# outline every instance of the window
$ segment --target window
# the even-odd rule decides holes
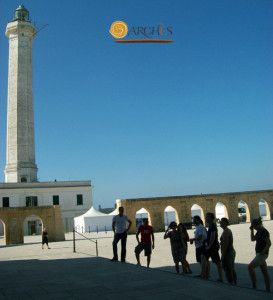
[[[26,206],[38,206],[38,197],[36,196],[30,196],[26,197]]]
[[[53,198],[53,205],[59,205],[59,195],[54,195]]]
[[[5,207],[9,207],[9,197],[3,197],[2,200],[2,206]]]
[[[81,194],[79,195],[77,195],[77,205],[83,205],[83,195]]]

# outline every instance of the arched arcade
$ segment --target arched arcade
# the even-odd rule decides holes
[[[129,216],[130,219],[134,219],[137,211],[143,207],[149,211],[150,223],[154,228],[155,232],[164,231],[164,215],[166,207],[170,206],[174,208],[177,215],[177,222],[189,223],[192,222],[192,206],[195,204],[202,208],[202,218],[208,212],[215,212],[216,206],[219,201],[224,206],[223,215],[228,218],[231,224],[237,224],[240,222],[238,210],[238,206],[240,201],[247,203],[249,221],[260,216],[259,205],[260,199],[265,199],[267,207],[267,218],[272,220],[273,202],[273,190],[265,190],[261,191],[238,192],[232,193],[207,194],[184,196],[163,197],[153,198],[123,199],[116,200],[117,207],[124,206],[124,213]],[[136,233],[136,227],[133,222],[129,233]]]

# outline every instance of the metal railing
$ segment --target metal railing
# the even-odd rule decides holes
[[[73,229],[73,253],[76,253],[76,244],[75,233],[76,233],[88,240],[96,244],[96,256],[98,256],[98,245],[97,240],[95,240],[91,239],[76,231],[74,227]]]
[[[95,226],[94,228],[96,229],[92,231],[90,226],[88,226],[88,233],[95,232],[99,233],[100,232],[105,231],[106,235],[107,233],[107,226],[105,225],[103,229],[104,230],[100,230],[102,229],[101,225],[99,229],[99,226]],[[76,232],[80,232],[83,233],[85,229],[85,227],[83,226],[77,226],[76,224],[75,229],[76,227]],[[92,228],[93,230],[93,227]]]

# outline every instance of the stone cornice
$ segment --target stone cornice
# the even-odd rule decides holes
[[[208,194],[188,195],[175,196],[157,197],[138,198],[126,199],[118,199],[120,200],[124,200],[130,202],[139,201],[158,200],[158,201],[163,200],[181,199],[186,198],[206,198],[220,196],[232,197],[232,196],[248,194],[253,194],[258,193],[256,194],[268,193],[272,193],[273,195],[273,189],[268,189],[270,190],[265,190],[245,191],[237,192],[217,193]]]
[[[28,22],[22,21],[13,21],[15,22],[8,23],[7,26],[5,34],[8,38],[11,34],[16,34],[21,33],[28,34],[28,36],[33,37],[35,36],[36,32],[36,27],[32,24]]]
[[[0,190],[3,189],[16,189],[43,188],[63,188],[82,187],[92,187],[91,184],[91,180],[86,180],[88,181],[63,181],[57,182],[59,181],[49,182],[34,182],[14,183],[0,183]]]

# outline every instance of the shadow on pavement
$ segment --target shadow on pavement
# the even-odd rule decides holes
[[[0,276],[0,296],[10,299],[55,299],[59,298],[68,299],[83,299],[93,297],[96,299],[155,299],[176,299],[184,295],[186,299],[193,299],[192,294],[194,290],[194,299],[203,299],[205,291],[209,291],[214,294],[214,299],[223,299],[223,295],[228,299],[238,299],[238,293],[240,293],[240,297],[250,299],[268,299],[268,293],[239,288],[213,281],[207,281],[186,276],[178,276],[174,273],[169,271],[171,267],[167,267],[152,269],[141,267],[128,263],[114,262],[110,262],[109,259],[99,257],[81,258],[74,258],[70,259],[42,260],[37,259],[8,261],[0,261],[0,267],[1,271]]]
[[[247,264],[235,263],[235,269],[237,276],[238,287],[247,288],[252,289],[251,284],[251,282],[248,271],[248,266]],[[189,277],[195,280],[199,280],[206,281],[206,280],[196,277],[195,276],[200,274],[201,270],[200,264],[196,263],[194,264],[190,264],[193,274],[180,275],[184,277]],[[255,270],[256,275],[257,279],[257,290],[265,291],[265,286],[263,276],[259,267],[258,266]],[[211,278],[207,281],[213,282],[217,282],[218,276],[217,278],[216,266],[211,261],[210,263],[210,267],[212,272]],[[155,269],[176,274],[175,268],[174,264],[173,266],[167,266],[156,268]],[[269,266],[267,268],[272,283],[273,279],[273,267]],[[226,279],[225,273],[223,270],[223,276],[224,284],[228,284],[229,285]],[[270,287],[273,289],[273,286]],[[181,271],[182,273],[182,269],[181,267]],[[273,295],[272,298],[273,300]]]

